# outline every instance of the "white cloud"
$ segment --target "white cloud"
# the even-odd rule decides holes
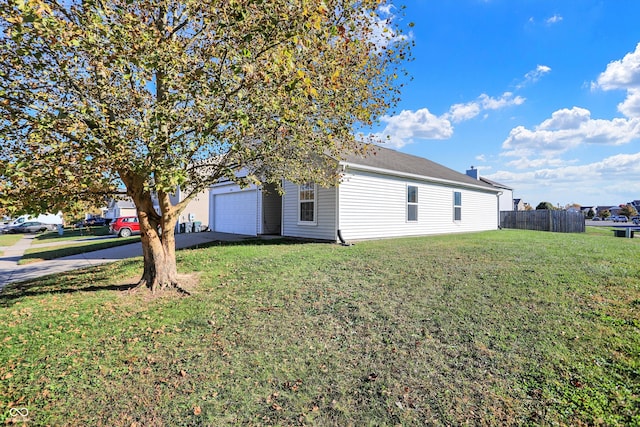
[[[395,116],[382,116],[381,121],[386,123],[386,127],[380,132],[373,135],[376,137],[386,141],[391,146],[398,148],[411,143],[416,139],[433,139],[440,140],[450,138],[453,133],[453,128],[450,121],[443,117],[438,117],[432,114],[427,108],[425,108],[415,111],[404,110],[399,114]]]
[[[484,154],[480,154],[480,155],[475,156],[475,159],[479,161],[484,162],[486,161],[486,156]]]
[[[629,53],[621,60],[614,61],[608,64],[605,71],[600,74],[597,80],[597,86],[605,90],[618,89],[640,88],[640,44],[639,42],[634,52]]]
[[[467,103],[454,104],[450,108],[449,113],[444,116],[455,123],[457,123],[471,119],[479,115],[482,110],[496,110],[515,105],[520,105],[525,102],[525,98],[519,96],[515,96],[510,92],[506,92],[498,98],[491,97],[485,94],[480,95],[477,100]]]
[[[572,164],[555,167],[551,164],[543,165],[537,169],[523,172],[515,172],[502,170],[486,176],[487,178],[512,187],[516,190],[516,197],[525,197],[525,201],[535,205],[541,201],[547,201],[564,204],[568,202],[577,202],[585,204],[616,203],[622,203],[638,198],[635,189],[640,178],[640,153],[614,155],[593,163],[578,165]]]
[[[509,162],[505,165],[519,169],[529,169],[545,167],[559,167],[565,165],[566,163],[565,161],[558,158],[542,158],[531,160],[527,157],[523,157]]]
[[[537,65],[536,69],[528,72],[524,75],[524,80],[516,86],[519,90],[529,84],[537,82],[543,76],[551,71],[551,67],[544,65]]]
[[[458,123],[467,120],[469,120],[477,116],[481,112],[481,107],[479,103],[475,102],[472,102],[464,104],[455,104],[450,107],[450,111],[447,115],[454,123]]]
[[[502,148],[508,151],[502,155],[514,157],[530,157],[534,155],[547,158],[552,157],[586,143],[613,145],[621,145],[640,138],[640,119],[633,119],[615,118],[611,120],[592,119],[588,110],[582,108],[574,107],[570,109],[562,109],[553,113],[551,118],[544,121],[533,129],[528,129],[521,125],[512,129],[508,137],[503,143]]]
[[[453,104],[448,112],[440,116],[433,115],[426,107],[415,111],[405,110],[395,116],[383,116],[380,121],[387,124],[381,132],[370,135],[375,138],[385,141],[392,147],[399,148],[411,143],[418,139],[442,140],[450,138],[453,134],[454,129],[452,123],[458,123],[475,118],[483,111],[496,110],[516,105],[520,105],[525,102],[525,98],[517,96],[510,92],[505,92],[499,97],[491,97],[485,94],[480,95],[476,100],[468,103]]]
[[[640,117],[640,89],[629,89],[627,93],[627,98],[623,102],[618,105],[618,110],[623,114],[628,117]]]
[[[507,107],[515,105],[521,105],[525,102],[525,98],[518,96],[513,97],[513,93],[509,92],[505,92],[500,98],[496,98],[490,97],[483,93],[479,98],[483,109],[486,110],[496,110]]]
[[[623,59],[611,62],[607,66],[605,71],[600,74],[596,82],[592,83],[592,89],[600,88],[604,90],[611,90],[622,89],[627,91],[627,97],[623,102],[618,105],[618,111],[628,117],[640,117],[640,43],[638,43],[634,52],[626,54]]]
[[[559,15],[555,14],[554,15],[546,19],[545,22],[548,24],[554,24],[562,21],[563,19],[563,17]]]

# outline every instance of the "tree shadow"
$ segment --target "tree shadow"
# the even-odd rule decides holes
[[[89,228],[73,228],[75,229],[67,228],[64,229],[64,233],[61,237],[57,231],[50,232],[39,235],[35,237],[34,242],[45,242],[51,240],[59,240],[63,238],[76,237],[81,237],[88,236],[86,237],[99,236],[109,236],[109,228],[106,226],[93,226]]]
[[[9,283],[0,293],[0,307],[7,307],[15,303],[19,299],[44,295],[67,294],[85,292],[116,291],[130,291],[136,287],[137,283],[113,285],[113,276],[114,264],[117,264],[117,269],[124,269],[131,268],[135,265],[141,265],[142,261],[138,259],[127,259],[99,265],[52,274],[20,282]],[[268,238],[246,238],[234,241],[224,240],[213,240],[177,250],[179,252],[186,249],[202,249],[229,246],[253,246],[258,245],[263,246],[300,245],[312,243],[331,243],[327,241],[298,238],[284,238],[280,237]]]
[[[203,249],[212,247],[229,246],[272,246],[295,245],[299,245],[315,243],[334,243],[333,241],[304,238],[280,237],[279,236],[267,237],[250,237],[239,240],[215,240],[190,246],[182,249]]]
[[[25,281],[8,284],[0,294],[0,307],[7,307],[13,305],[18,299],[47,295],[54,295],[87,292],[112,291],[129,291],[136,287],[138,283],[113,284],[113,263],[111,263],[53,274]],[[118,268],[125,268],[140,264],[141,260],[123,260],[118,262]]]

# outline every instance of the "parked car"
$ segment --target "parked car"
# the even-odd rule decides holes
[[[631,218],[631,220],[635,225],[639,225],[640,223],[640,216],[635,216]]]
[[[628,217],[627,217],[623,215],[616,215],[618,216],[613,216],[611,217],[614,223],[615,222],[628,222]]]
[[[120,237],[128,237],[134,234],[140,234],[140,227],[138,219],[136,216],[129,216],[127,217],[120,217],[111,222],[109,226],[110,230],[110,234],[116,234]]]
[[[593,221],[601,221],[601,218],[596,216],[591,219]]]
[[[93,217],[85,220],[84,223],[85,226],[102,226],[106,225],[106,221],[104,218],[100,217]]]
[[[39,222],[28,221],[21,224],[10,226],[3,229],[3,233],[9,233],[13,234],[22,233],[34,233],[47,231],[51,229],[50,225]]]

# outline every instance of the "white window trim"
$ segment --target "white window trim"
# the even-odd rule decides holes
[[[460,191],[454,191],[453,194],[453,202],[452,217],[454,222],[458,223],[462,221],[462,192]],[[460,205],[456,205],[456,193],[460,193]],[[460,219],[456,219],[456,208],[460,208]]]
[[[405,221],[408,223],[417,223],[419,219],[419,189],[417,185],[413,185],[407,184],[405,190],[406,212]],[[409,187],[416,187],[416,202],[408,202]],[[416,206],[416,220],[409,220],[409,207],[414,205]]]
[[[313,196],[314,194],[313,203],[313,215],[314,221],[300,221],[301,207],[301,202],[310,202],[310,200],[300,200],[301,185],[297,185],[297,225],[304,226],[317,226],[317,214],[318,196],[317,185],[313,182]]]

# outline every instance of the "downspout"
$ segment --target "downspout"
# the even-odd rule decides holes
[[[341,230],[339,228],[337,231],[337,235],[340,242],[342,246],[349,246],[353,245],[351,243],[347,243],[343,238],[341,234]]]
[[[340,183],[336,187],[336,203],[335,201],[336,209],[335,228],[337,231],[337,236],[341,245],[344,246],[351,246],[352,244],[346,242],[342,236],[340,225],[340,208],[339,201]],[[344,174],[346,170],[346,165],[341,165],[342,170],[342,174]]]
[[[503,229],[502,228],[500,222],[500,197],[503,193],[504,192],[500,191],[496,194],[497,198],[497,225],[499,230]]]

